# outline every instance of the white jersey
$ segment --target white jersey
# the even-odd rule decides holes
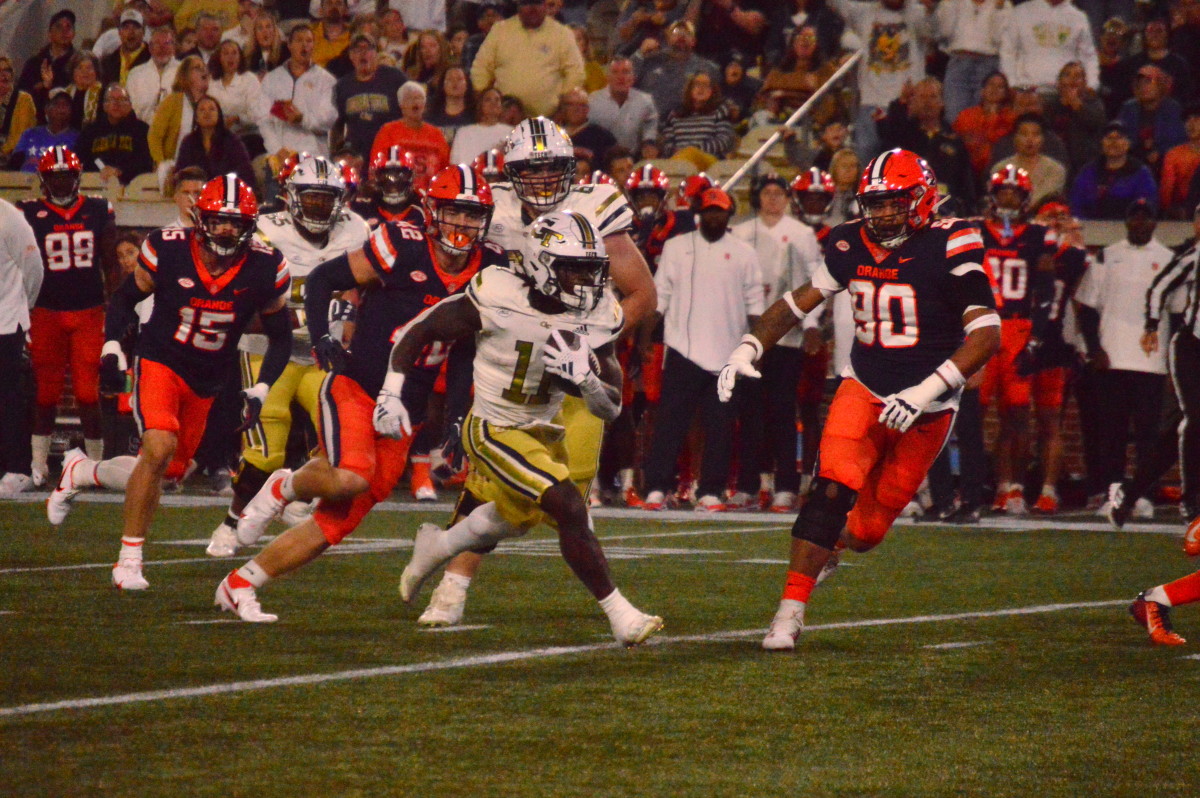
[[[590,311],[567,311],[557,314],[547,314],[534,309],[529,300],[530,287],[524,279],[507,267],[492,267],[481,271],[472,279],[466,291],[467,297],[479,311],[482,327],[476,336],[476,353],[474,363],[474,415],[496,425],[506,427],[550,426],[560,410],[564,394],[558,383],[545,372],[543,361],[544,347],[554,329],[567,330],[586,338],[593,350],[617,339],[624,322],[623,312],[612,290],[605,290],[597,307]]]
[[[261,215],[258,220],[258,237],[283,253],[293,274],[291,292],[287,303],[294,320],[292,362],[303,365],[312,365],[311,346],[305,321],[304,302],[304,285],[307,275],[321,263],[346,253],[360,249],[368,241],[370,229],[363,217],[343,207],[324,247],[318,247],[300,234],[287,210]],[[260,334],[247,334],[242,336],[239,346],[240,351],[261,355],[266,353],[267,337]]]
[[[564,201],[552,210],[574,210],[584,215],[602,238],[630,230],[635,214],[624,196],[614,185],[573,185]],[[495,211],[486,238],[509,252],[522,250],[525,230],[536,218],[525,213],[522,204],[510,182],[491,183]]]

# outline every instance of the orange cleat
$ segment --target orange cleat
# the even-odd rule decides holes
[[[1185,533],[1183,545],[1183,549],[1186,554],[1193,557],[1200,555],[1200,515],[1197,515],[1189,524]]]
[[[632,508],[642,508],[644,505],[642,498],[638,495],[637,490],[633,487],[628,487],[623,492],[622,496],[625,506]]]
[[[1170,619],[1170,608],[1157,602],[1146,599],[1143,591],[1129,607],[1129,611],[1133,618],[1148,631],[1151,642],[1156,645],[1173,646],[1183,645],[1187,640],[1173,631]]]
[[[1033,512],[1039,514],[1052,515],[1057,513],[1059,508],[1058,498],[1050,495],[1042,494],[1032,508]]]

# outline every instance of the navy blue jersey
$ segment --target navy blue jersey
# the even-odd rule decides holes
[[[1036,224],[1023,224],[1009,230],[1006,235],[1003,227],[992,221],[982,221],[981,226],[985,250],[983,265],[991,283],[997,309],[1001,317],[1007,319],[1034,319],[1038,303],[1049,303],[1053,290],[1054,273],[1037,271],[1040,258],[1054,255],[1058,248],[1057,236],[1050,228]]]
[[[393,345],[401,330],[422,312],[448,297],[461,292],[475,274],[487,266],[508,264],[507,255],[497,246],[487,243],[472,253],[464,270],[452,276],[438,268],[432,242],[419,228],[403,223],[390,222],[375,230],[362,250],[379,276],[380,283],[363,290],[347,366],[342,373],[358,382],[368,396],[375,396],[381,389],[387,370]],[[413,411],[412,422],[422,422],[426,398],[449,351],[449,344],[436,341],[423,356],[416,371],[410,372],[404,386],[405,404]]]
[[[63,208],[43,199],[25,200],[18,203],[34,233],[40,249],[44,268],[44,277],[36,306],[54,310],[83,310],[105,303],[103,265],[99,250],[106,233],[113,230],[115,225],[114,209],[109,201],[102,198],[81,196],[71,207]]]
[[[1088,266],[1088,254],[1082,247],[1062,246],[1055,256],[1054,298],[1049,315],[1049,321],[1042,336],[1043,343],[1040,364],[1049,367],[1071,365],[1076,361],[1075,353],[1064,337],[1064,322],[1070,302]]]
[[[855,324],[855,341],[851,350],[851,365],[858,380],[880,398],[919,383],[957,350],[964,340],[962,317],[969,307],[995,307],[980,261],[985,254],[979,228],[969,220],[946,218],[915,233],[894,250],[883,249],[867,239],[861,219],[833,227],[826,242],[825,267],[837,286],[829,286],[819,271],[813,284],[823,288],[843,287],[850,294]]]
[[[279,251],[253,238],[246,254],[236,264],[214,279],[202,263],[200,247],[193,229],[166,228],[149,233],[139,255],[139,267],[147,270],[154,279],[154,305],[150,318],[141,328],[134,355],[163,364],[173,370],[200,396],[212,396],[220,389],[237,354],[237,344],[248,323],[261,310],[290,292],[290,276],[287,261]]]
[[[425,229],[427,219],[424,209],[418,202],[407,206],[399,214],[390,212],[383,204],[367,199],[356,199],[350,203],[350,209],[366,220],[369,226],[373,229],[388,222],[406,222],[420,229]]]

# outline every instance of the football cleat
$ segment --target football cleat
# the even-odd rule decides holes
[[[206,554],[211,557],[218,558],[233,557],[239,548],[239,543],[236,530],[223,521],[213,532],[209,543],[206,549]]]
[[[415,499],[419,502],[436,502],[439,498],[436,490],[431,483],[419,486],[414,492]]]
[[[755,500],[751,495],[743,491],[738,491],[728,497],[725,503],[726,509],[733,510],[756,509]]]
[[[696,502],[694,509],[697,512],[717,513],[727,511],[727,506],[718,497],[710,494],[710,495],[701,496]]]
[[[643,508],[644,504],[643,500],[638,494],[636,489],[632,487],[628,487],[623,491],[622,498],[625,506],[632,508]]]
[[[467,596],[467,589],[456,583],[444,579],[433,592],[429,605],[416,621],[418,625],[424,627],[447,627],[459,624],[463,618]]]
[[[648,493],[642,505],[642,509],[653,511],[660,511],[664,509],[666,502],[664,491],[653,490]]]
[[[961,505],[943,520],[948,523],[957,524],[978,524],[981,518],[981,512],[978,506],[973,506]]]
[[[1024,516],[1030,514],[1022,490],[1018,487],[1009,491],[1005,498],[1004,506],[1004,510],[1007,514],[1015,516]]]
[[[781,601],[780,606],[771,623],[767,634],[762,641],[762,649],[769,651],[789,651],[794,650],[797,640],[803,629],[803,620],[804,604],[798,601],[785,599]]]
[[[30,486],[34,488],[42,488],[48,483],[48,472],[34,468],[27,479]],[[29,487],[24,487],[19,490],[29,490]],[[17,474],[18,478],[25,475]]]
[[[1183,544],[1183,549],[1186,554],[1193,557],[1200,555],[1200,515],[1196,515],[1190,522],[1185,533]]]
[[[1147,630],[1152,643],[1158,645],[1174,646],[1186,644],[1186,640],[1173,631],[1170,619],[1170,607],[1147,599],[1143,590],[1129,607],[1129,611],[1133,618]]]
[[[72,475],[74,467],[88,458],[80,448],[74,448],[64,454],[62,471],[57,486],[51,493],[47,500],[47,516],[50,523],[56,526],[61,525],[66,519],[72,508],[72,501],[81,488],[76,484]]]
[[[614,638],[623,645],[628,647],[640,645],[663,628],[664,623],[663,618],[646,614],[635,609],[616,619],[610,619],[610,624]]]
[[[281,515],[288,503],[280,491],[280,485],[292,472],[287,469],[280,469],[272,474],[242,511],[237,527],[237,537],[240,545],[251,545],[259,540],[271,522]]]
[[[311,520],[316,507],[316,502],[292,501],[285,506],[280,517],[286,527],[291,528]]]
[[[271,623],[279,620],[277,615],[263,612],[253,587],[232,588],[229,583],[228,574],[218,586],[214,599],[214,604],[222,610],[230,612],[238,616],[243,621],[254,623]]]
[[[1137,500],[1134,505],[1131,516],[1135,520],[1154,520],[1154,505],[1147,498],[1143,497]]]
[[[433,523],[427,523],[420,526],[414,539],[412,558],[402,572],[399,587],[400,595],[403,601],[410,604],[419,592],[422,585],[433,572],[450,558],[444,554],[444,548],[440,540],[445,531]]]
[[[906,506],[901,510],[900,517],[903,518],[910,518],[914,519],[918,518],[925,512],[919,501],[913,500],[908,502]]]
[[[149,583],[144,577],[142,571],[142,561],[134,559],[122,559],[112,568],[112,584],[120,590],[144,590],[149,587]]]
[[[796,503],[796,494],[790,491],[778,491],[774,495],[769,507],[769,512],[784,514],[794,512]]]
[[[1034,505],[1032,510],[1035,514],[1052,515],[1058,513],[1059,504],[1058,499],[1052,495],[1042,494]]]
[[[9,472],[0,477],[0,498],[14,498],[21,493],[32,490],[35,486],[33,481],[29,475],[22,474],[13,472]]]
[[[817,576],[815,582],[814,586],[819,585],[831,576],[837,569],[840,564],[840,558],[841,550],[833,552]]]

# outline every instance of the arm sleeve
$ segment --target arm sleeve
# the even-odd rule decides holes
[[[476,92],[482,92],[491,86],[495,77],[494,73],[497,47],[497,39],[500,32],[495,25],[484,39],[471,66],[470,79]]]
[[[317,91],[310,98],[309,106],[302,121],[303,126],[310,131],[317,134],[328,134],[337,118],[337,111],[332,102],[332,96],[334,84],[332,76],[328,76],[327,80],[322,81]]]
[[[1167,267],[1156,275],[1147,291],[1145,301],[1145,330],[1156,330],[1162,318],[1163,310],[1167,297],[1180,285],[1184,282],[1193,271],[1200,249],[1198,244],[1188,250],[1174,257]]]
[[[137,314],[134,306],[151,295],[142,291],[137,285],[135,276],[131,274],[121,283],[111,297],[105,317],[104,332],[106,341],[120,341],[129,329],[137,323]]]
[[[329,333],[329,307],[333,292],[349,290],[357,286],[357,282],[350,268],[348,255],[344,254],[331,260],[321,263],[307,277],[304,287],[305,294],[304,303],[307,326],[310,338],[314,342],[319,341]]]
[[[268,339],[268,343],[259,372],[258,381],[270,386],[281,376],[291,356],[292,340],[292,328],[290,316],[285,308],[273,313],[260,314],[262,328]]]
[[[474,337],[465,337],[454,343],[448,356],[446,380],[445,417],[450,422],[459,421],[464,418],[472,403],[473,371],[473,364],[476,350]]]
[[[1074,296],[1075,301],[1081,305],[1098,310],[1101,306],[1104,262],[1103,253],[1099,254],[1083,275]]]

